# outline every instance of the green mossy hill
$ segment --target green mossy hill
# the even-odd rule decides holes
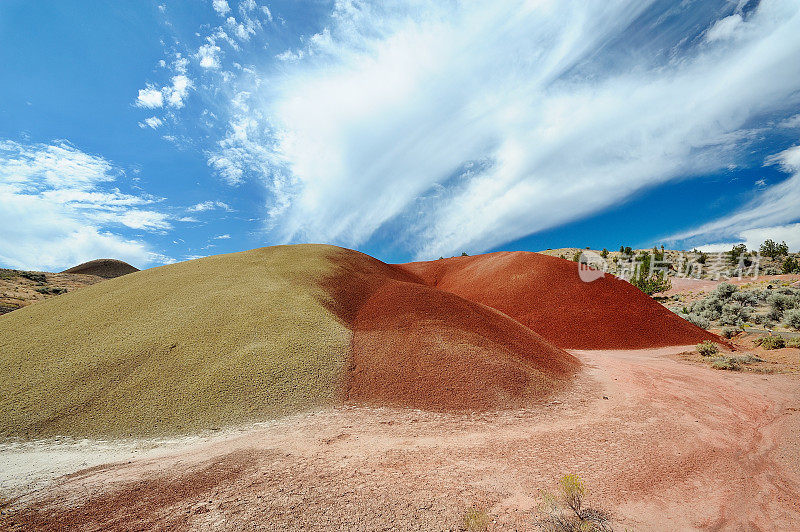
[[[333,311],[324,281],[338,272],[334,258],[344,251],[331,246],[301,245],[272,247],[194,260],[132,273],[0,316],[0,437],[29,439],[56,435],[117,437],[174,435],[275,417],[334,402],[340,392],[351,332]]]

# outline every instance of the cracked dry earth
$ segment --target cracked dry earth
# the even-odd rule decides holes
[[[493,530],[533,530],[540,489],[553,489],[559,477],[570,472],[581,475],[589,489],[588,502],[611,512],[617,530],[787,530],[800,528],[800,380],[796,376],[731,373],[682,363],[669,357],[686,347],[635,351],[573,351],[587,365],[570,389],[530,409],[487,414],[459,415],[351,406],[319,411],[216,436],[185,441],[161,451],[60,476],[41,489],[10,499],[2,525],[11,529],[153,530],[286,529],[459,530],[466,511],[473,506],[487,511]]]

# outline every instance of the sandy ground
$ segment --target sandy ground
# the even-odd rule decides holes
[[[119,462],[71,473],[45,485],[48,475],[80,467],[74,460],[48,461],[47,454],[58,455],[57,445],[50,442],[28,457],[39,473],[17,482],[4,478],[4,485],[18,493],[33,481],[40,489],[9,500],[0,527],[54,529],[71,526],[85,530],[210,529],[458,529],[468,508],[483,508],[492,518],[491,530],[532,529],[540,490],[553,488],[560,475],[576,472],[590,488],[589,503],[612,512],[617,530],[788,530],[800,528],[800,381],[795,375],[720,372],[674,359],[685,347],[642,351],[574,351],[587,365],[573,387],[542,406],[524,410],[456,416],[415,411],[348,407],[324,410],[222,435],[144,447],[140,456],[124,445],[87,461],[95,464],[120,451]],[[4,476],[20,479],[31,446],[0,449]]]

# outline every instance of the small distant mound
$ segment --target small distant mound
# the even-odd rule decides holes
[[[141,270],[123,261],[115,259],[97,259],[77,265],[66,270],[60,273],[65,273],[91,275],[102,277],[108,279],[119,277],[131,273]]]
[[[577,263],[537,253],[520,252],[503,252],[400,265],[404,270],[420,277],[429,285],[496,309],[510,316],[557,346],[567,349],[636,349],[695,344],[704,340],[721,341],[718,337],[682,319],[627,282],[609,274],[588,283],[580,278]]]

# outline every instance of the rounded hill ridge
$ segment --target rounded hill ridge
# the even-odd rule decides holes
[[[636,349],[693,344],[706,340],[720,341],[718,337],[682,319],[627,282],[609,274],[590,282],[582,281],[575,262],[532,252],[516,251],[402,264],[400,268],[421,278],[426,284],[501,311],[556,345],[566,349]]]
[[[1,437],[170,435],[253,422],[342,402],[448,411],[479,411],[531,405],[567,387],[581,364],[562,348],[613,348],[690,343],[712,336],[674,316],[625,282],[608,277],[589,284],[580,282],[574,263],[533,254],[503,253],[392,266],[362,253],[333,246],[308,244],[270,247],[173,264],[117,277],[0,317],[0,433]]]

